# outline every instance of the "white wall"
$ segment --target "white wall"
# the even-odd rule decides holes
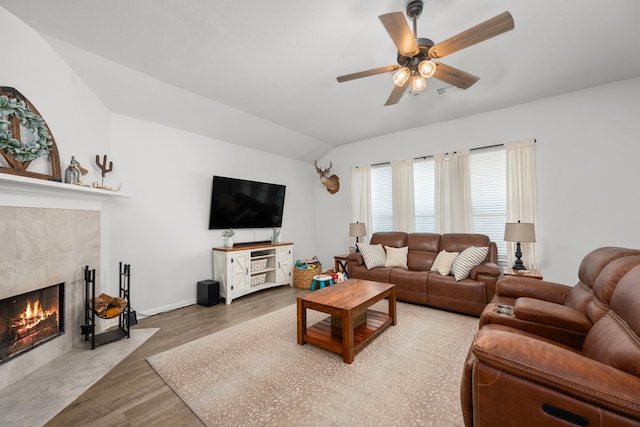
[[[640,180],[638,136],[640,132],[638,100],[640,96],[640,79],[636,78],[478,115],[397,133],[338,147],[326,155],[322,163],[334,162],[344,190],[334,196],[318,193],[315,204],[331,209],[338,220],[338,227],[326,218],[318,218],[317,236],[335,235],[334,239],[318,239],[318,254],[323,262],[332,262],[333,255],[345,252],[350,243],[347,233],[351,215],[349,188],[351,167],[446,152],[458,149],[479,147],[531,138],[537,139],[538,210],[537,245],[541,272],[546,279],[572,284],[576,283],[579,263],[587,252],[601,246],[621,246],[640,248],[640,235],[637,224],[637,213],[640,209],[637,185]]]
[[[111,223],[112,252],[109,265],[115,269],[120,260],[131,264],[132,307],[144,315],[195,303],[197,281],[212,278],[212,248],[224,246],[221,230],[208,230],[209,211],[213,174],[286,185],[285,208],[281,235],[283,242],[294,242],[294,258],[304,258],[315,252],[313,202],[314,169],[308,164],[200,136],[176,129],[119,115],[113,115],[111,129],[114,165],[114,177],[107,176],[109,186],[116,186],[122,183],[122,191],[130,195],[130,199],[109,204]],[[272,229],[240,229],[234,238],[235,242],[271,240]]]

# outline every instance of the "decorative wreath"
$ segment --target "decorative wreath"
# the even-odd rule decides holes
[[[0,98],[0,149],[3,149],[18,161],[29,161],[44,157],[48,157],[49,153],[49,148],[52,144],[49,133],[43,118],[29,110],[25,102],[2,95]],[[18,117],[22,126],[31,131],[35,137],[34,141],[22,142],[12,137],[11,124],[9,120],[12,116]]]

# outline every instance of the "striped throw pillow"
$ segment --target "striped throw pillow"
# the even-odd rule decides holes
[[[473,247],[473,246],[466,249],[460,253],[453,263],[451,270],[457,282],[468,277],[472,269],[484,261],[488,253],[489,247]]]
[[[375,245],[370,245],[361,243],[357,243],[357,246],[364,259],[364,262],[368,270],[377,267],[385,267],[387,257],[383,247],[379,244]]]

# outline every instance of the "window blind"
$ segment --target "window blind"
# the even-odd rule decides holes
[[[415,222],[416,232],[435,232],[435,186],[434,163],[433,157],[428,159],[414,161]]]
[[[499,146],[475,151],[471,153],[469,160],[471,193],[472,227],[474,233],[486,234],[498,247],[498,256],[500,264],[506,264],[507,256],[506,242],[504,242],[504,229],[506,221],[506,151],[503,146]]]
[[[371,216],[372,224],[370,234],[383,231],[393,231],[393,216],[392,181],[392,172],[390,164],[371,168]]]

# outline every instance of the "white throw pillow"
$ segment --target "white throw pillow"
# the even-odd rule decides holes
[[[466,249],[458,255],[453,264],[451,269],[456,281],[459,281],[468,277],[471,270],[482,262],[483,262],[487,255],[489,248],[487,247],[473,247],[473,246]]]
[[[383,247],[379,244],[375,245],[370,245],[361,243],[357,243],[358,248],[363,257],[365,265],[369,270],[376,267],[385,267],[387,257]]]
[[[399,267],[407,269],[407,262],[408,248],[407,246],[399,248],[385,246],[386,254],[386,260],[385,267]]]
[[[435,259],[431,268],[431,271],[436,271],[442,275],[449,275],[451,271],[452,265],[456,258],[459,254],[459,252],[448,252],[445,250],[441,250],[438,254]]]

